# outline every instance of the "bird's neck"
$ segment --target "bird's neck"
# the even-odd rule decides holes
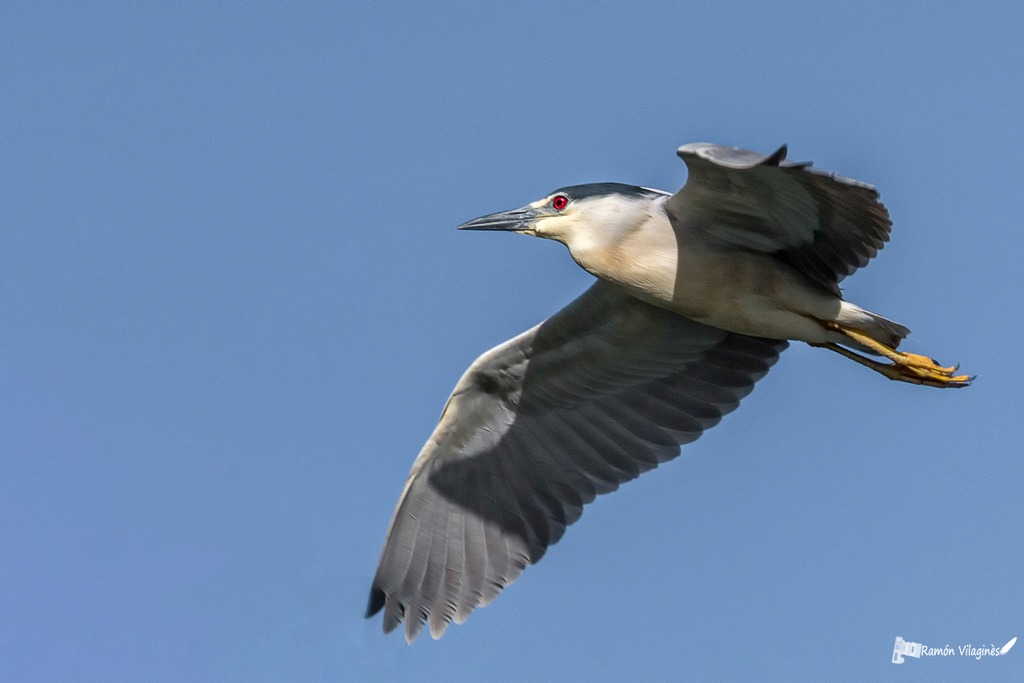
[[[645,215],[627,230],[620,232],[612,243],[606,243],[584,240],[575,240],[567,245],[574,260],[584,269],[599,278],[622,286],[635,295],[653,303],[667,303],[671,301],[676,275],[679,252],[675,235],[668,221]]]

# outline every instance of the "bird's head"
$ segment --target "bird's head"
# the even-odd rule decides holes
[[[615,244],[650,215],[655,203],[660,204],[668,195],[660,191],[617,183],[596,183],[562,188],[522,208],[487,215],[460,225],[457,229],[509,231],[556,240],[566,245],[574,255],[590,249],[609,247]]]

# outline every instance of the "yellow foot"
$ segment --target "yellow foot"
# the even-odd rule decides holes
[[[968,386],[975,378],[967,375],[955,375],[958,366],[944,367],[932,359],[921,355],[900,352],[887,346],[856,330],[850,329],[833,322],[826,322],[825,326],[829,329],[839,332],[861,345],[891,360],[891,365],[872,360],[833,343],[827,343],[823,346],[876,371],[892,380],[942,388]]]

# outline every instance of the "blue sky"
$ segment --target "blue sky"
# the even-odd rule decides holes
[[[931,647],[998,646],[1024,633],[1021,366],[1024,185],[1024,12],[1019,4],[548,3],[140,3],[5,3],[0,10],[0,386],[0,678],[11,681],[646,680],[1020,680],[1024,674],[1021,646],[1002,657],[925,657],[890,663],[895,636]],[[460,373],[479,353],[550,316],[591,281],[557,244],[513,235],[455,232],[454,226],[478,215],[519,206],[569,183],[616,181],[675,190],[686,180],[675,147],[696,140],[770,151],[788,142],[791,156],[878,186],[895,222],[892,241],[873,264],[844,283],[848,298],[914,329],[905,349],[961,364],[979,380],[963,392],[893,384],[836,355],[795,343],[739,410],[672,462],[594,503],[563,540],[494,602],[436,642],[423,636],[411,646],[361,616],[385,531],[406,474]]]

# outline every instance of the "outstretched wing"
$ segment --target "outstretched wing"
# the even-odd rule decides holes
[[[875,187],[812,168],[810,163],[785,162],[787,147],[783,146],[771,155],[705,143],[693,143],[679,148],[677,153],[687,164],[689,174],[686,185],[668,200],[666,209],[677,225],[704,232],[707,236],[730,246],[770,253],[799,271],[816,283],[837,294],[839,281],[865,265],[887,242],[892,223]]]
[[[390,633],[404,618],[406,639],[411,642],[429,619],[432,636],[438,639],[452,619],[461,624],[478,606],[487,605],[531,563],[535,563],[580,515],[584,504],[680,453],[680,445],[694,440],[734,408],[776,361],[787,342],[744,336],[709,327],[632,298],[613,285],[600,281],[546,322],[485,353],[471,365],[457,385],[436,428],[416,460],[389,527],[369,601],[367,617],[384,608],[383,630]]]

